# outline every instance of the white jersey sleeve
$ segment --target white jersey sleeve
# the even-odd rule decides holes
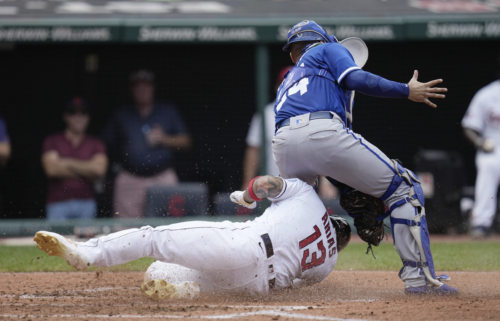
[[[261,145],[261,118],[259,114],[260,113],[255,113],[252,118],[249,129],[247,134],[246,141],[247,145],[252,147],[259,148]]]
[[[274,198],[268,198],[270,201],[275,202],[284,200],[296,195],[298,195],[302,193],[306,193],[313,189],[312,188],[312,187],[306,183],[298,179],[286,179],[280,178],[282,179],[284,183],[283,185],[283,189],[279,195]]]
[[[462,121],[462,127],[471,129],[476,131],[481,134],[482,134],[485,127],[485,122],[487,103],[483,94],[483,90],[479,90],[473,98],[470,104]]]

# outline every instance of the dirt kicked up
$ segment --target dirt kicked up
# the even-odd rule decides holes
[[[403,293],[403,284],[398,278],[396,272],[375,272],[335,271],[325,280],[316,286],[275,292],[263,297],[222,294],[203,294],[195,300],[156,301],[143,295],[139,288],[143,280],[143,272],[103,272],[86,273],[68,272],[32,273],[0,273],[0,320],[37,320],[43,318],[47,320],[97,320],[117,317],[123,320],[149,320],[185,318],[208,319],[269,320],[445,320],[500,320],[500,272],[451,272],[452,285],[461,291],[460,295],[453,297],[428,296],[424,297],[409,297]]]

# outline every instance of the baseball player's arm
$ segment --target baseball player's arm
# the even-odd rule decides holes
[[[441,94],[436,94],[439,92],[446,92],[447,88],[434,88],[435,85],[442,82],[442,79],[432,81],[427,83],[421,83],[417,81],[418,75],[418,71],[415,71],[413,77],[408,84],[405,84],[391,81],[377,75],[361,70],[354,70],[345,76],[342,82],[343,86],[348,89],[357,91],[366,95],[385,98],[407,98],[416,102],[424,102],[432,107],[437,107],[436,105],[429,101],[429,98],[445,98],[445,96]]]
[[[260,201],[266,198],[274,198],[280,196],[286,188],[286,182],[281,178],[269,175],[264,176],[260,176],[255,178],[250,182],[247,190],[243,191],[236,191],[231,193],[230,197],[231,201],[239,205],[252,209],[256,207],[256,201]]]
[[[261,199],[270,198],[274,198],[280,195],[283,190],[284,185],[284,181],[282,178],[269,175],[265,175],[267,176],[262,176],[257,178],[253,183],[252,187],[254,195]],[[254,200],[247,189],[244,193],[243,197],[245,201],[250,203]]]
[[[306,183],[297,179],[284,179],[269,175],[254,178],[250,183],[251,187],[244,191],[239,191],[233,192],[230,196],[231,201],[248,208],[256,208],[256,201],[260,201],[266,198],[273,202],[284,200],[296,195],[310,191],[313,191],[312,187]]]
[[[476,149],[480,149],[485,152],[491,152],[494,150],[495,146],[494,142],[490,139],[486,139],[483,137],[476,131],[470,128],[464,127],[464,134],[467,139],[474,145]]]

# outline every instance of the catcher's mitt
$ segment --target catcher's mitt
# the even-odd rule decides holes
[[[372,245],[378,246],[384,237],[385,235],[383,223],[376,220],[385,213],[385,206],[382,200],[356,190],[353,190],[340,196],[340,205],[348,214],[354,218],[354,224],[361,239],[368,243],[367,255],[371,249],[373,255]]]

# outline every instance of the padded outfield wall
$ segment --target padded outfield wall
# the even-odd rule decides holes
[[[157,97],[177,104],[193,138],[194,146],[191,152],[177,154],[177,170],[182,181],[203,181],[210,185],[211,193],[239,188],[246,132],[253,113],[272,97],[274,80],[280,68],[290,63],[287,54],[281,51],[281,35],[285,24],[268,26],[210,25],[210,29],[198,26],[148,26],[149,34],[144,31],[145,26],[135,22],[96,25],[97,31],[74,31],[75,26],[44,26],[1,24],[0,37],[6,37],[0,45],[0,85],[2,89],[0,114],[7,120],[13,150],[10,162],[2,174],[3,216],[7,218],[43,217],[46,182],[40,163],[41,146],[45,136],[62,129],[61,110],[66,101],[75,94],[84,95],[93,106],[90,133],[99,134],[113,109],[129,101],[127,76],[135,68],[147,68],[155,71],[157,78]],[[473,149],[462,138],[460,121],[474,93],[483,86],[494,80],[496,58],[500,51],[499,33],[495,33],[495,17],[473,21],[431,22],[406,21],[395,19],[376,23],[326,24],[329,29],[344,37],[355,35],[366,38],[370,52],[366,70],[400,82],[408,82],[415,68],[419,70],[422,81],[443,78],[450,91],[444,101],[437,101],[438,109],[404,100],[385,100],[357,95],[354,113],[354,129],[391,156],[401,159],[406,166],[412,167],[413,157],[419,148],[457,150],[465,157],[469,185],[474,183]],[[178,29],[174,40],[171,32],[164,28],[184,28],[181,34],[192,39],[180,41]],[[56,34],[62,40],[54,41],[48,38],[37,41],[26,39],[34,34],[41,39]],[[158,41],[139,41],[142,27],[142,37]],[[26,32],[30,27],[36,27],[38,31]],[[203,34],[213,40],[199,39]],[[165,29],[151,33],[156,27]],[[261,80],[267,75],[268,84]]]

